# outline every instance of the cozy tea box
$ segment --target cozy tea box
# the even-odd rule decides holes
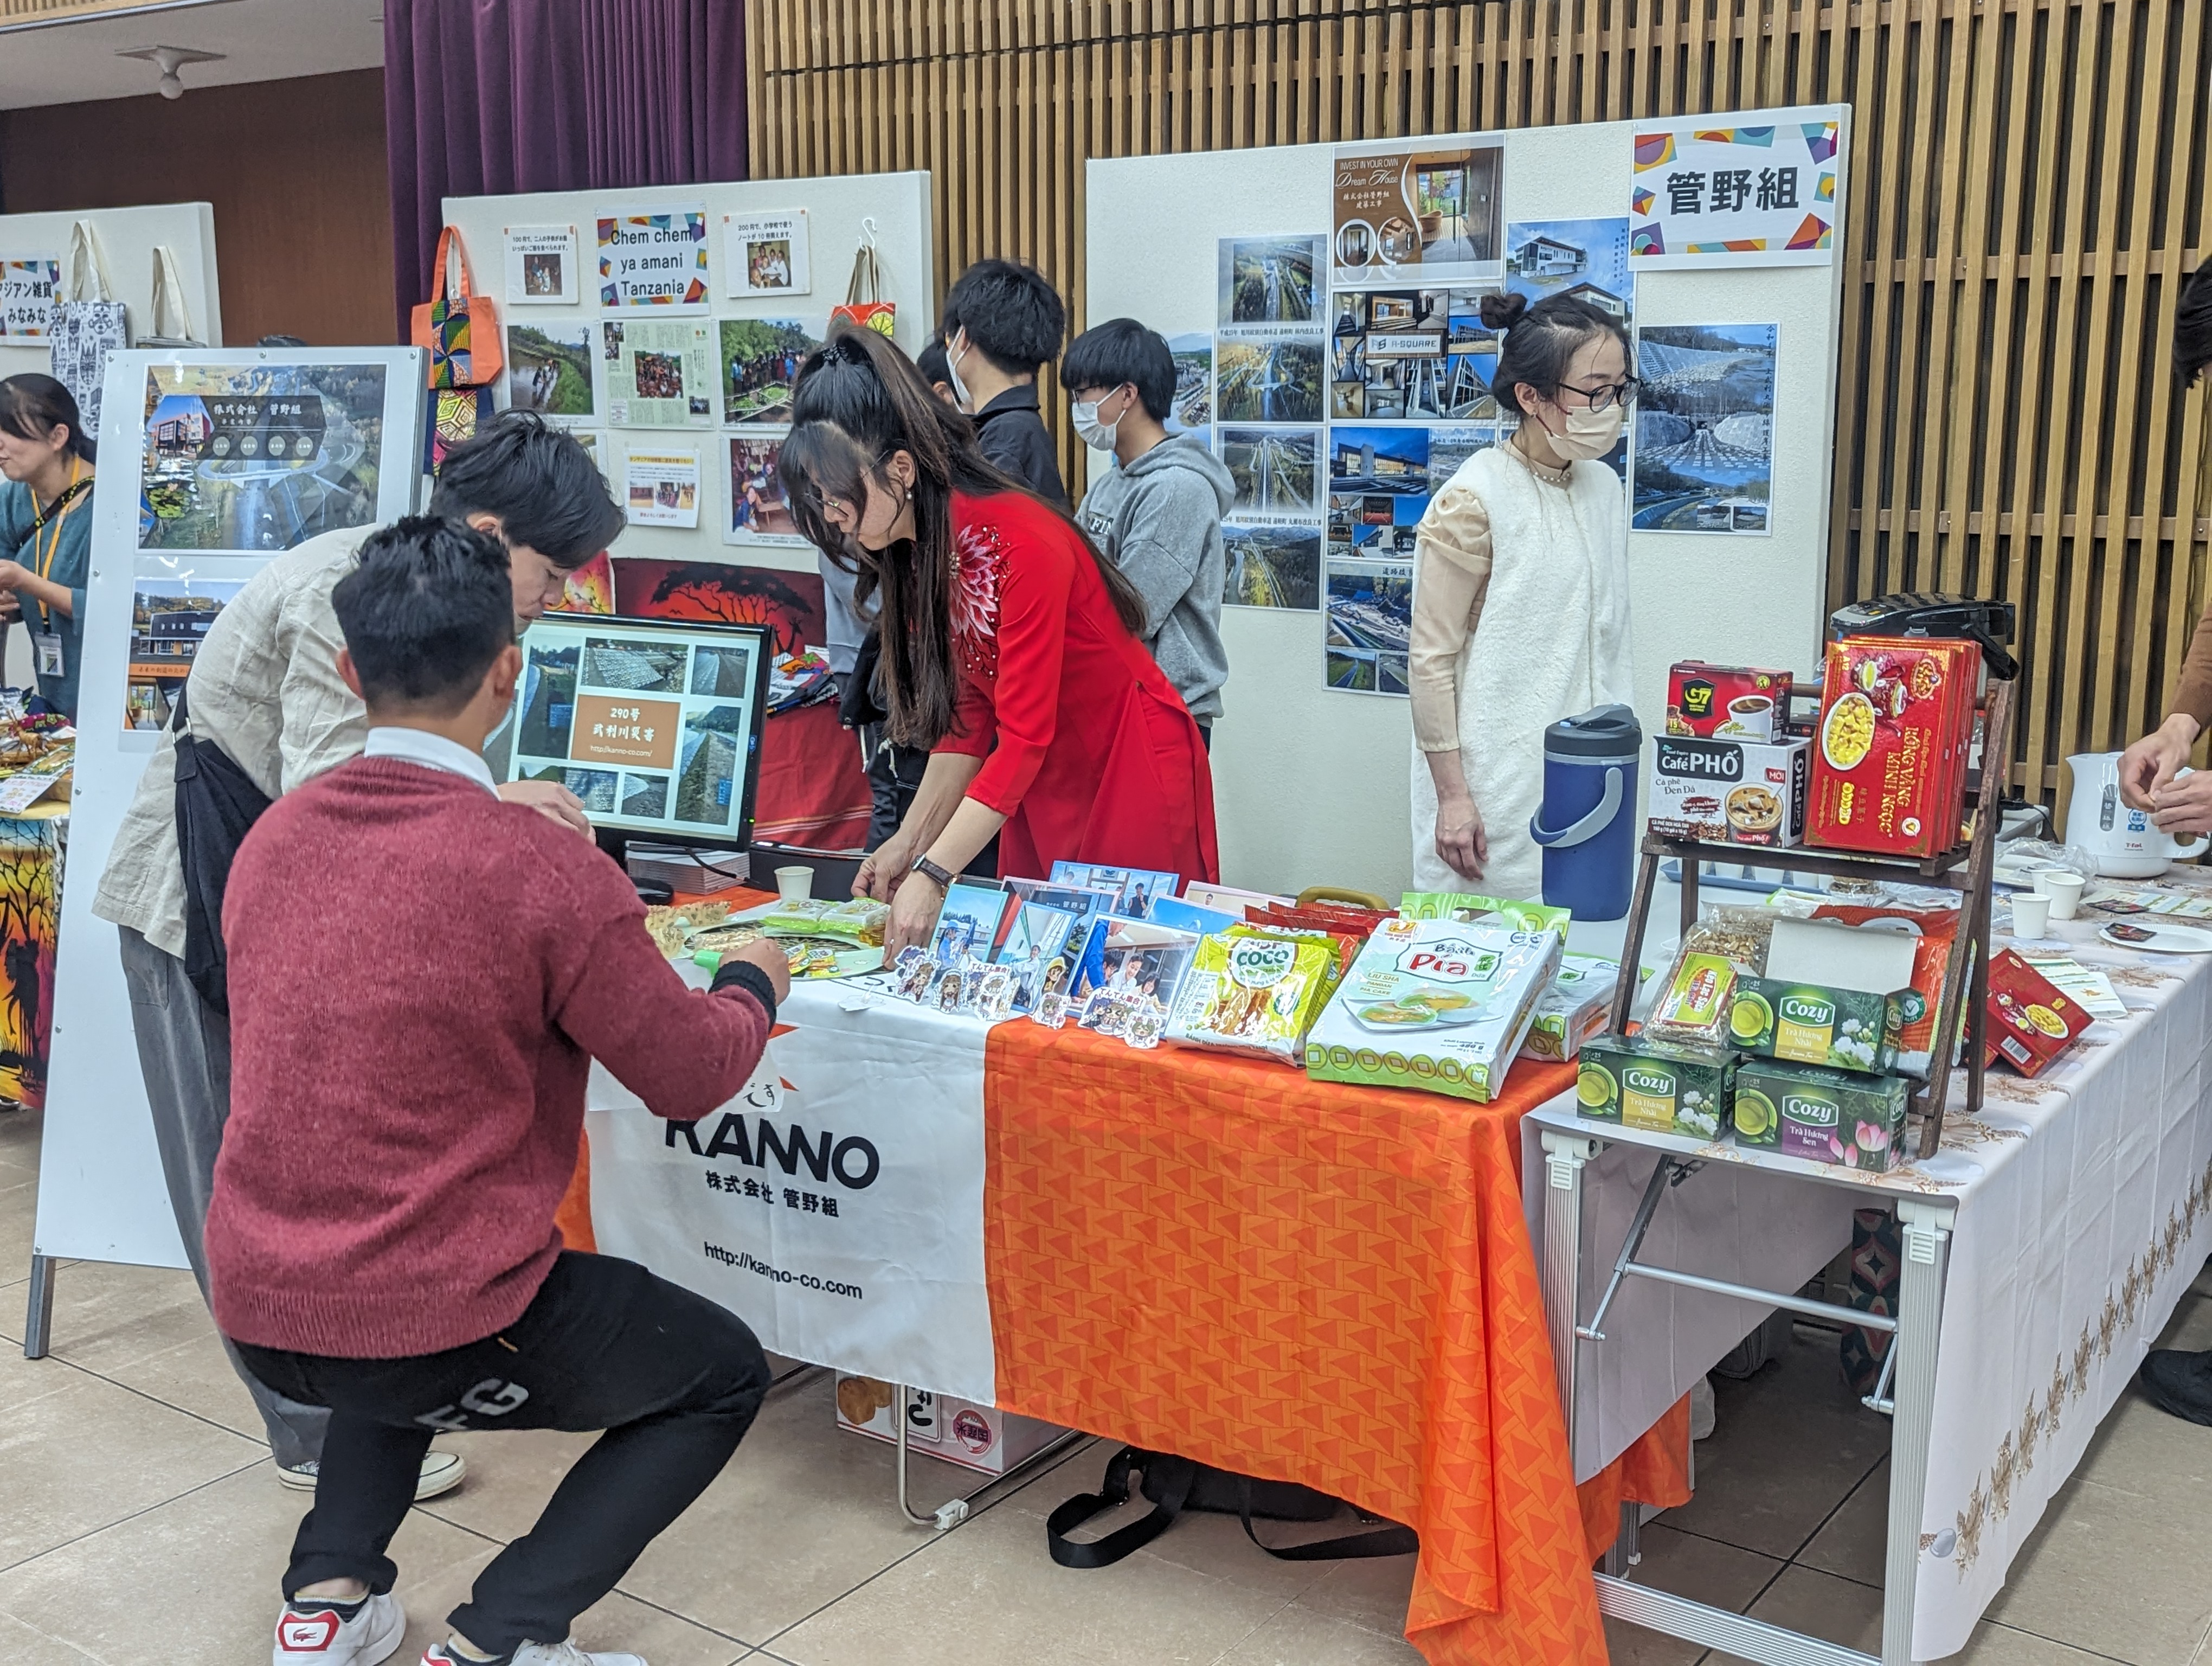
[[[1805,982],[1747,976],[1739,980],[1733,999],[1730,1041],[1738,1048],[1758,1056],[1861,1073],[1887,1072],[1895,1067],[1899,1031],[1919,1017],[1923,997],[1909,986],[1887,994]]]
[[[1986,1015],[1987,1059],[2003,1058],[2022,1075],[2033,1078],[2046,1067],[2094,1020],[2078,1001],[2064,994],[2009,947],[1990,957]]]
[[[1765,742],[1779,732],[1793,676],[1790,672],[1714,665],[1698,661],[1681,661],[1670,667],[1665,733],[1674,735],[1710,738],[1717,735]]]
[[[1795,846],[1802,840],[1808,799],[1811,741],[1801,738],[1772,741],[1688,737],[1656,734],[1648,781],[1647,808],[1650,830],[1668,836],[1770,847]]]
[[[1911,1082],[1899,1076],[1870,1075],[1765,1060],[1747,1061],[1737,1072],[1732,1120],[1739,1146],[1772,1148],[1780,1154],[1875,1171],[1887,1171],[1898,1160],[1909,1100]]]
[[[1730,1093],[1736,1066],[1735,1055],[1723,1049],[1606,1034],[1583,1042],[1577,1088],[1580,1115],[1635,1128],[1707,1140],[1717,1140],[1727,1122]]]

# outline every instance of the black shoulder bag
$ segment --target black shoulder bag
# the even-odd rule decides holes
[[[185,939],[184,962],[185,975],[202,999],[215,1011],[228,1016],[227,956],[222,933],[222,911],[228,873],[245,836],[271,801],[238,764],[213,743],[198,739],[189,732],[185,685],[179,684],[171,727],[175,733],[174,811],[185,892]]]
[[[1172,1456],[1125,1446],[1109,1462],[1099,1493],[1070,1498],[1053,1511],[1047,1523],[1048,1548],[1054,1563],[1071,1568],[1097,1568],[1117,1563],[1165,1531],[1185,1509],[1237,1515],[1254,1544],[1279,1560],[1297,1561],[1347,1560],[1413,1554],[1419,1545],[1413,1529],[1395,1525],[1280,1548],[1263,1542],[1254,1529],[1254,1517],[1307,1522],[1327,1520],[1336,1513],[1340,1501],[1297,1484],[1259,1481]],[[1066,1536],[1087,1520],[1128,1502],[1132,1469],[1141,1472],[1140,1491],[1156,1507],[1150,1514],[1092,1542],[1077,1542]]]

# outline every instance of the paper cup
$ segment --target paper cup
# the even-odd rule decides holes
[[[2014,924],[2013,936],[2017,939],[2036,939],[2044,937],[2047,932],[2051,903],[2049,897],[2031,893],[2015,892],[2012,900]]]
[[[810,866],[800,865],[779,867],[775,872],[779,897],[783,902],[793,902],[810,899],[813,873]]]
[[[2067,921],[2074,918],[2084,890],[2084,879],[2076,873],[2061,871],[2045,871],[2037,875],[2035,891],[2050,900],[2049,918],[2052,921]]]

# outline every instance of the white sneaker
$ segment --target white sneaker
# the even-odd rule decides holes
[[[626,1652],[586,1652],[571,1640],[556,1644],[524,1643],[507,1662],[507,1666],[648,1666],[641,1657]],[[467,1657],[449,1651],[443,1642],[427,1648],[422,1666],[471,1666]]]
[[[287,1603],[277,1621],[271,1666],[375,1666],[398,1651],[407,1624],[401,1603],[388,1593],[370,1596],[350,1621],[341,1621],[335,1609],[310,1599],[294,1599]]]
[[[460,1485],[466,1472],[465,1460],[457,1454],[434,1449],[426,1454],[419,1474],[414,1499],[419,1503],[450,1492]],[[276,1466],[276,1474],[281,1484],[295,1490],[313,1492],[319,1479],[319,1462],[312,1459],[296,1467]]]

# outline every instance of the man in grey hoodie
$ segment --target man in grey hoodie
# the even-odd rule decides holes
[[[1219,632],[1225,577],[1220,520],[1235,498],[1231,473],[1192,435],[1165,430],[1178,380],[1172,355],[1162,337],[1132,319],[1118,319],[1085,331],[1060,360],[1060,380],[1073,398],[1073,424],[1087,446],[1114,453],[1114,467],[1091,482],[1076,518],[1142,594],[1146,607],[1146,644],[1179,691],[1210,745],[1212,725],[1223,710],[1221,691],[1230,669]]]

